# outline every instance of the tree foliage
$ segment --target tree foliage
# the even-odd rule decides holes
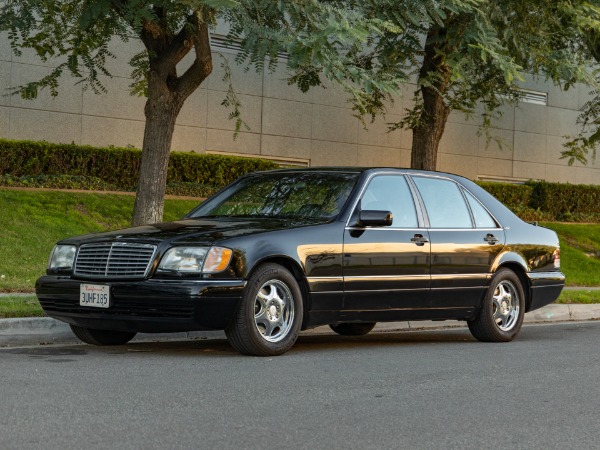
[[[355,64],[345,54],[358,52],[375,35],[399,30],[391,23],[375,18],[369,19],[353,8],[336,7],[325,1],[299,0],[282,2],[235,0],[160,0],[151,2],[119,0],[84,1],[80,0],[6,0],[0,6],[0,31],[7,31],[14,54],[20,57],[23,49],[33,49],[43,62],[55,62],[55,68],[44,78],[18,87],[16,92],[24,98],[31,99],[36,98],[39,90],[47,88],[57,96],[60,76],[66,72],[97,93],[106,91],[101,75],[111,77],[106,61],[118,57],[109,51],[111,41],[116,37],[126,43],[134,39],[141,39],[147,48],[129,60],[132,67],[132,93],[147,96],[148,62],[170,47],[179,62],[194,46],[194,22],[207,23],[213,32],[217,21],[225,23],[230,29],[229,38],[243,46],[236,62],[252,66],[260,71],[266,69],[275,70],[279,61],[284,60],[290,72],[299,72],[292,80],[304,91],[316,84],[303,69],[313,65],[321,71],[320,76],[335,80],[354,91],[363,88],[369,91],[373,86],[386,92],[399,88],[394,76],[379,80],[377,72]]]
[[[579,49],[580,43],[576,38],[577,1],[538,2],[531,0],[503,0],[492,2],[481,0],[406,0],[399,2],[380,0],[351,1],[340,0],[329,3],[341,8],[349,8],[368,19],[386,24],[379,32],[369,36],[367,46],[349,48],[345,54],[344,64],[375,73],[378,80],[416,84],[412,106],[400,123],[393,124],[392,128],[407,128],[413,130],[412,167],[435,169],[437,150],[450,111],[459,111],[469,116],[482,109],[482,126],[490,140],[489,128],[503,103],[516,104],[520,98],[519,85],[527,74],[551,80],[567,88],[577,81],[594,82],[587,70],[589,59]],[[374,116],[384,112],[391,99],[389,93],[374,83],[353,95],[358,116]],[[307,85],[319,84],[319,71],[306,61],[306,66],[300,67],[296,76]]]
[[[582,113],[578,118],[578,123],[581,127],[581,133],[571,139],[565,144],[566,150],[562,152],[562,158],[567,159],[570,166],[576,161],[587,164],[590,157],[595,160],[597,152],[597,148],[600,143],[600,88],[600,74],[597,68],[594,72],[594,82],[590,84],[590,98],[583,107]],[[577,31],[572,48],[596,66],[600,63],[600,1],[583,1],[577,2],[564,12],[570,17],[570,22],[576,27]]]
[[[61,76],[68,73],[96,93],[107,91],[102,78],[111,75],[107,67],[109,59],[118,57],[110,52],[110,42],[116,38],[126,43],[135,39],[143,42],[144,50],[131,59],[133,83],[131,87],[134,94],[148,96],[145,108],[146,122],[140,178],[134,214],[134,224],[161,220],[168,158],[176,119],[185,101],[211,73],[213,64],[209,35],[219,20],[229,27],[231,40],[239,41],[243,49],[237,60],[259,70],[274,69],[281,60],[296,77],[291,80],[304,90],[317,83],[313,68],[332,80],[339,82],[359,100],[361,91],[394,91],[399,86],[394,77],[382,78],[371,68],[353,65],[346,55],[354,55],[373,36],[395,31],[393,26],[376,18],[366,18],[354,8],[339,8],[327,1],[311,0],[270,1],[266,0],[157,0],[150,2],[139,0],[6,0],[0,3],[0,31],[7,31],[13,52],[18,56],[26,49],[31,49],[45,62],[52,61],[53,68],[41,79],[16,87],[16,93],[27,99],[35,99],[41,89],[49,89],[52,95],[57,95]],[[237,130],[241,125],[239,105],[231,89],[223,103],[233,108],[231,118],[236,120]]]
[[[578,81],[596,83],[587,70],[590,55],[598,55],[597,3],[580,0],[541,2],[530,0],[317,0],[158,0],[151,2],[140,0],[5,0],[0,3],[0,31],[7,31],[14,54],[20,55],[23,49],[32,49],[44,61],[53,61],[53,67],[44,78],[16,87],[16,92],[25,98],[36,98],[40,89],[49,89],[52,95],[58,94],[60,76],[68,73],[96,93],[105,92],[103,77],[110,76],[107,61],[118,56],[110,53],[110,42],[116,38],[126,43],[139,39],[145,49],[131,59],[132,93],[147,96],[143,156],[134,223],[160,220],[169,152],[176,119],[185,101],[212,72],[213,60],[209,37],[218,22],[229,28],[228,37],[242,47],[235,61],[259,71],[274,70],[284,64],[291,83],[304,91],[330,80],[346,89],[358,117],[381,115],[403,83],[415,83],[414,105],[396,126],[413,130],[412,167],[435,169],[437,150],[450,110],[460,111],[468,115],[483,107],[482,126],[489,127],[501,104],[519,101],[518,84],[526,72],[550,79],[566,88]],[[222,103],[232,109],[230,118],[236,121],[236,131],[243,125],[235,90],[230,89]],[[600,106],[590,105],[583,124],[595,124]]]

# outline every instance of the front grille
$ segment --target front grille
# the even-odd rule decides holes
[[[116,242],[105,243],[85,244],[80,247],[75,261],[74,274],[78,276],[93,278],[142,278],[146,277],[151,265],[156,249],[155,245],[138,243]]]

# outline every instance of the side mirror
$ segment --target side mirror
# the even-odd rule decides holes
[[[358,226],[391,226],[393,222],[393,216],[390,211],[370,210],[361,210],[359,213]]]

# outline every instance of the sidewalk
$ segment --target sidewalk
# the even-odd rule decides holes
[[[68,325],[51,318],[38,318],[0,319],[0,347],[79,343],[81,342],[72,334]],[[525,324],[556,322],[600,320],[600,304],[585,305],[581,304],[552,304],[525,315]],[[417,321],[413,322],[402,322],[380,323],[376,326],[373,332],[401,332],[430,329],[466,328],[466,322],[460,321]],[[158,334],[140,334],[131,342],[179,340],[190,339],[225,339],[225,334],[221,331],[205,331],[201,332]],[[301,335],[326,335],[334,334],[327,325],[313,329],[304,331]]]

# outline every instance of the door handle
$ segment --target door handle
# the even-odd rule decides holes
[[[489,233],[484,237],[484,241],[491,245],[495,245],[498,241],[498,240],[493,234]]]
[[[430,241],[429,240],[421,234],[415,234],[413,238],[411,238],[411,242],[415,243],[418,246],[422,246],[426,243]]]

